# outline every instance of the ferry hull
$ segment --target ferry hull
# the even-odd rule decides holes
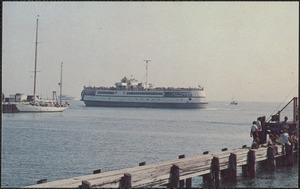
[[[208,103],[160,103],[142,102],[117,102],[99,101],[90,101],[84,100],[84,102],[86,106],[101,107],[137,107],[156,108],[185,108],[183,109],[192,108],[198,108],[203,109],[201,108],[206,108],[207,104]]]

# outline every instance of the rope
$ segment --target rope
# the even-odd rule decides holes
[[[268,120],[267,122],[271,121],[269,120],[274,113],[275,113],[276,110],[277,111],[280,106],[281,106],[284,101],[286,101],[286,100],[295,89],[298,85],[297,83],[295,86],[285,98],[279,105],[278,107],[277,105],[277,107],[272,114],[271,114],[267,120]]]

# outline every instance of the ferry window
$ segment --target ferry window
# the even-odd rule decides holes
[[[89,95],[95,95],[96,91],[92,90],[91,91],[87,90],[87,92],[86,90],[84,94]]]

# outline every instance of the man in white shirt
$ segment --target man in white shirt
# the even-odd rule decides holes
[[[256,124],[256,121],[253,121],[253,125],[252,125],[250,133],[250,137],[254,136],[253,137],[253,142],[257,137],[258,139],[258,128]]]

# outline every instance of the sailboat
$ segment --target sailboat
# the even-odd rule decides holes
[[[61,95],[62,97],[62,71],[63,63],[61,63],[61,74],[59,86],[60,86],[60,103],[56,102],[47,101],[43,101],[37,98],[36,91],[36,84],[37,76],[36,78],[37,66],[37,58],[38,30],[38,17],[37,19],[36,32],[36,36],[35,55],[35,60],[34,79],[34,92],[33,101],[29,102],[27,102],[17,103],[16,106],[20,113],[21,112],[61,112],[66,109],[68,108],[68,104],[63,105]]]

